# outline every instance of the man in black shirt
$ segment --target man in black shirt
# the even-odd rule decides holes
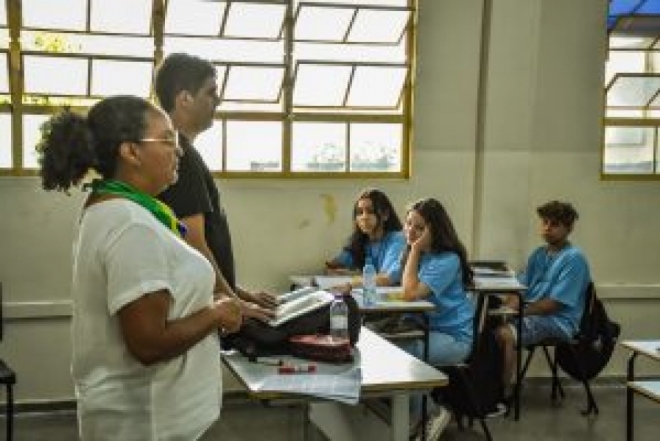
[[[208,61],[194,56],[179,53],[168,56],[159,67],[155,81],[155,89],[161,106],[169,115],[175,128],[179,133],[179,142],[184,154],[179,160],[178,181],[158,196],[171,207],[177,216],[187,227],[186,241],[208,258],[216,270],[215,294],[237,295],[242,301],[244,315],[264,319],[272,316],[276,300],[274,295],[264,292],[252,292],[237,286],[231,238],[226,214],[220,202],[220,195],[207,166],[193,144],[197,135],[211,127],[218,102],[215,66]]]

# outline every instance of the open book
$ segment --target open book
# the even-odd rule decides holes
[[[306,287],[280,296],[280,303],[276,310],[276,316],[267,323],[272,326],[278,326],[294,318],[318,309],[330,303],[335,299],[332,293],[316,288]]]

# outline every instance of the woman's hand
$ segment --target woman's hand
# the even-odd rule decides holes
[[[243,316],[242,309],[238,300],[233,298],[225,297],[214,301],[214,307],[219,314],[219,327],[226,333],[233,333],[238,331],[243,321]]]
[[[277,307],[278,303],[277,296],[271,293],[264,291],[249,291],[241,290],[241,294],[240,297],[247,302],[255,304],[259,306],[263,309],[273,310]]]
[[[259,305],[258,304],[241,300],[240,302],[241,306],[242,313],[244,318],[254,318],[261,321],[265,322],[276,316],[275,315],[275,309],[264,308]]]

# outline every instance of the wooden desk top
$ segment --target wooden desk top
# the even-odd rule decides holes
[[[378,313],[385,313],[420,312],[433,311],[436,309],[434,304],[428,301],[424,300],[407,301],[403,300],[380,300],[371,305],[364,305],[362,293],[360,292],[355,292],[351,294],[356,300],[360,312],[365,314]]]
[[[620,342],[620,345],[637,353],[642,354],[656,360],[660,361],[660,340],[627,340]]]
[[[507,276],[503,277],[497,276],[475,276],[473,291],[479,293],[498,293],[521,292],[527,290],[526,286],[519,283],[515,276]]]
[[[448,379],[443,373],[412,356],[363,326],[360,335],[360,339],[356,346],[355,360],[351,363],[337,365],[316,362],[319,373],[328,374],[345,372],[359,366],[362,371],[362,394],[374,394],[404,390],[426,390],[447,385]],[[271,392],[260,392],[260,387],[268,376],[278,375],[275,367],[251,362],[237,352],[223,354],[223,360],[230,370],[247,389],[252,396],[262,399],[278,397]],[[303,360],[288,356],[276,357],[285,360],[290,360],[294,363],[309,363],[309,360]],[[304,376],[314,374],[299,374],[302,380]]]

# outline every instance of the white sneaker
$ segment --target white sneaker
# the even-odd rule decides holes
[[[508,407],[503,403],[497,403],[495,410],[494,410],[490,412],[485,416],[488,418],[496,418],[506,416],[506,415],[508,411]]]
[[[437,413],[429,416],[426,426],[426,441],[437,441],[450,421],[451,417],[450,412],[444,407],[440,406]],[[420,430],[416,439],[421,441],[423,438],[423,432]]]

